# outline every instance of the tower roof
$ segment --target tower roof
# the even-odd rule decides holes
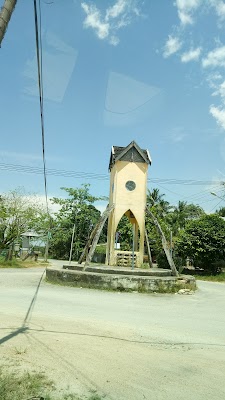
[[[116,161],[122,161],[137,162],[146,163],[151,165],[151,158],[148,150],[146,148],[145,150],[140,148],[135,141],[132,141],[128,146],[124,147],[116,146],[112,146],[109,165],[109,170],[111,170]]]

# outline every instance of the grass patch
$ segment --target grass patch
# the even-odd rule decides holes
[[[21,348],[15,347],[14,350],[15,354],[18,355],[25,355],[27,352],[27,348]]]
[[[150,269],[150,267],[148,263],[144,263],[142,264],[141,264],[140,268],[143,269]]]
[[[39,261],[27,260],[23,261],[19,259],[14,258],[11,260],[7,260],[7,262],[4,258],[0,257],[0,268],[24,268],[39,267],[43,267],[48,265],[48,261],[47,263],[43,261]]]
[[[28,373],[28,372],[21,375],[17,375],[14,373],[7,373],[0,369],[0,400],[17,400],[28,399],[32,397],[38,396],[42,397],[46,400],[51,400],[51,396],[47,393],[52,387],[53,383],[45,378],[44,375],[35,373],[33,374]]]
[[[99,396],[96,392],[91,392],[89,396],[81,397],[73,393],[69,393],[58,395],[55,388],[54,382],[50,381],[44,374],[24,372],[23,374],[19,374],[7,372],[0,368],[0,400],[25,400],[34,398],[46,400],[103,400],[103,397]]]
[[[22,262],[22,261],[19,260],[14,258],[11,260],[7,260],[7,262],[4,258],[0,258],[0,268],[23,268],[24,266]]]
[[[225,272],[223,272],[217,275],[198,275],[196,274],[194,275],[197,280],[211,281],[214,282],[225,282]]]

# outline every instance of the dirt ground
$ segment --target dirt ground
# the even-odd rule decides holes
[[[50,285],[43,280],[38,287],[44,268],[31,268],[26,270],[0,269],[0,363],[15,371],[20,370],[41,371],[56,382],[58,388],[74,391],[80,394],[88,394],[90,390],[95,390],[107,399],[121,400],[127,399],[172,400],[225,400],[224,378],[225,374],[225,284],[205,282],[198,282],[199,290],[193,295],[150,295],[134,293],[118,293]]]

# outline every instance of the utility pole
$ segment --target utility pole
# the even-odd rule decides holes
[[[171,259],[173,255],[173,234],[171,229],[170,232],[170,247]]]
[[[133,235],[132,250],[132,270],[134,270],[134,259],[135,243],[135,224],[133,224],[132,229]]]
[[[17,0],[5,0],[0,13],[0,47],[6,31],[9,22],[14,9],[17,2]]]
[[[69,259],[69,265],[71,265],[72,254],[73,250],[73,246],[75,231],[76,223],[74,223],[73,228],[72,234],[71,245]]]

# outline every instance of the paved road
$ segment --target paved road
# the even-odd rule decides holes
[[[94,389],[106,395],[106,399],[123,400],[138,400],[142,399],[155,400],[225,400],[225,284],[198,282],[199,289],[193,296],[175,295],[149,295],[134,293],[118,293],[50,285],[43,280],[36,291],[44,270],[40,268],[23,270],[0,269],[0,341],[1,345],[0,356],[1,361],[14,368],[26,368],[46,371],[62,388],[68,385],[79,393],[87,393],[89,389]]]

